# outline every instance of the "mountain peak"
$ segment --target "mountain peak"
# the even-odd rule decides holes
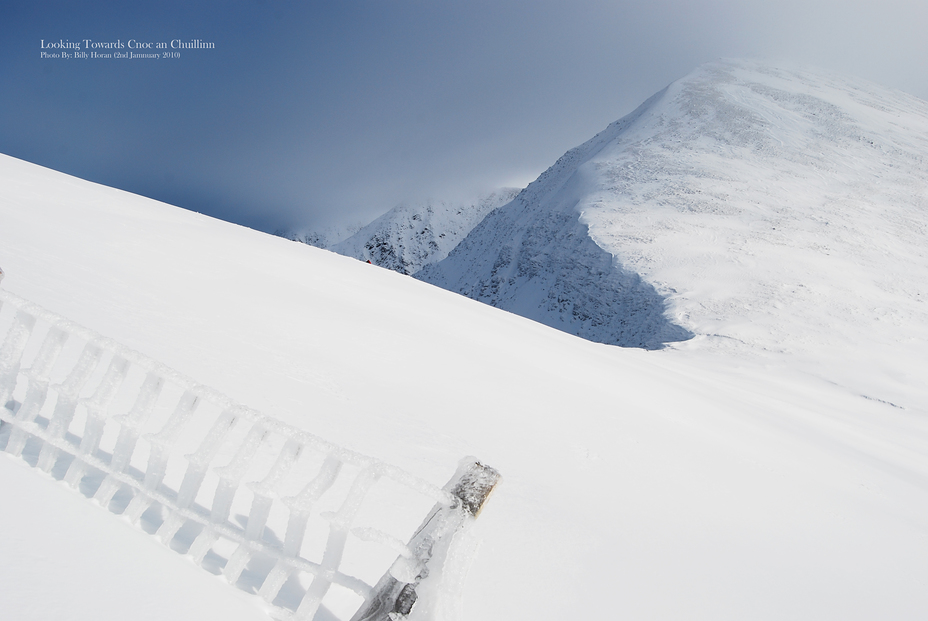
[[[422,271],[421,279],[597,342],[652,347],[696,334],[715,342],[744,343],[756,350],[804,351],[839,342],[849,333],[875,339],[871,325],[882,317],[916,326],[928,325],[923,303],[928,279],[925,214],[928,180],[928,104],[913,97],[857,80],[749,61],[723,61],[705,65],[651,97],[633,112],[563,156],[512,203],[485,219],[446,260]],[[797,321],[813,327],[821,343],[812,343],[793,329]],[[838,304],[826,303],[837,293]],[[886,264],[899,269],[887,274]]]

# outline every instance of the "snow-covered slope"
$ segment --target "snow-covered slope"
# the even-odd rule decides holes
[[[819,348],[869,343],[892,348],[905,342],[925,343],[928,331],[928,102],[859,81],[733,60],[704,66],[652,97],[638,109],[561,158],[514,201],[482,222],[446,260],[419,273],[421,279],[598,342],[648,346],[679,339],[687,332],[707,337],[720,345],[740,343],[759,351],[817,352]]]
[[[504,478],[448,572],[454,582],[440,608],[420,609],[423,619],[540,620],[620,618],[645,619],[922,619],[928,607],[928,387],[918,322],[864,322],[884,340],[860,338],[854,356],[878,356],[893,343],[899,369],[874,392],[867,383],[836,383],[835,374],[861,375],[855,357],[797,357],[775,352],[760,361],[714,346],[715,339],[698,337],[662,351],[616,348],[581,339],[384,269],[0,156],[0,262],[6,275],[1,286],[168,365],[264,413],[433,481],[447,481],[461,455],[474,454],[500,470]],[[0,580],[4,618],[141,619],[264,618],[240,593],[38,471],[0,454]],[[812,349],[836,335],[830,325],[794,321],[788,342]],[[857,289],[834,287],[818,310],[842,316],[861,299]],[[869,254],[872,270],[910,282],[889,243],[883,255]],[[766,309],[789,316],[789,290],[772,287]],[[722,244],[721,264],[740,260],[737,250]],[[752,286],[749,269],[725,287]],[[697,228],[680,245],[704,243]],[[909,248],[917,277],[920,254]]]
[[[517,188],[502,188],[471,201],[447,201],[429,200],[413,203],[401,203],[344,241],[324,246],[332,251],[364,261],[370,260],[374,264],[405,274],[414,274],[426,265],[444,259],[448,254],[488,213],[509,202],[520,192]]]

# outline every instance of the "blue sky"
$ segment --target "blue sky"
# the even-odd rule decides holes
[[[0,152],[82,177],[267,231],[283,227],[314,227],[371,219],[399,201],[425,197],[452,198],[483,189],[528,183],[568,149],[582,142],[697,65],[721,57],[762,57],[806,63],[865,78],[928,99],[928,2],[659,0],[646,3],[593,1],[410,1],[394,0],[310,2],[258,1],[124,3],[0,1]],[[182,50],[181,59],[90,60],[40,59],[41,41],[165,41],[198,39],[215,43],[215,50]]]

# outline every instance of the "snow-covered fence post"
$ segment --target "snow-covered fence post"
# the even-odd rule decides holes
[[[86,471],[86,457],[93,454],[96,450],[102,437],[108,408],[116,393],[122,385],[128,371],[129,364],[124,358],[114,355],[104,377],[92,396],[84,402],[87,412],[87,418],[78,453],[72,462],[64,478],[67,483],[73,487],[77,487]]]
[[[251,428],[229,464],[215,470],[220,479],[213,500],[209,518],[210,525],[222,525],[228,520],[233,500],[250,461],[253,456],[267,436],[268,430],[261,422],[255,422]],[[219,535],[211,528],[205,527],[193,542],[188,553],[197,564],[201,564],[212,546],[219,539]]]
[[[351,525],[363,499],[369,489],[381,475],[374,466],[367,466],[358,473],[345,500],[335,515],[329,516],[330,526],[329,536],[321,564],[321,570],[314,577],[294,616],[294,621],[309,621],[313,619],[323,598],[332,584],[332,577],[340,564]]]
[[[14,323],[8,332],[0,351],[0,407],[5,407],[15,388],[24,350],[35,324],[35,318],[23,311],[18,311]]]
[[[150,371],[146,376],[138,395],[131,409],[127,414],[114,417],[114,421],[120,424],[120,429],[110,464],[111,473],[104,480],[96,492],[94,497],[102,506],[107,507],[118,489],[120,484],[115,475],[122,474],[129,464],[143,425],[148,419],[164,385],[164,380],[162,376],[155,372]]]
[[[126,510],[125,515],[133,522],[139,519],[144,511],[152,504],[152,492],[157,491],[165,475],[170,450],[178,435],[197,407],[200,398],[193,391],[187,390],[181,397],[168,421],[158,433],[145,435],[150,445],[150,454],[142,488],[136,493]]]
[[[261,482],[248,484],[254,496],[246,527],[245,537],[250,540],[260,540],[270,511],[273,500],[272,495],[276,493],[277,487],[292,467],[302,450],[302,445],[292,438],[287,440],[269,474]]]
[[[291,437],[285,443],[268,475],[260,482],[247,484],[253,493],[253,499],[245,530],[245,541],[233,553],[223,571],[224,575],[231,583],[235,583],[252,556],[252,543],[260,541],[273,503],[272,495],[278,486],[293,466],[302,449],[301,444]]]
[[[182,510],[186,510],[193,504],[211,462],[220,448],[229,431],[234,428],[239,418],[231,409],[226,409],[215,422],[195,453],[186,456],[188,466],[178,492],[177,507]],[[169,544],[187,518],[180,512],[174,512],[162,523],[156,534],[165,544]]]
[[[52,328],[48,333],[30,369],[24,374],[29,382],[26,394],[14,418],[17,424],[12,429],[7,443],[6,452],[15,456],[19,456],[26,444],[27,434],[22,425],[33,421],[46,401],[50,379],[51,370],[58,358],[68,337],[66,333],[56,328]]]
[[[210,464],[220,448],[226,436],[235,426],[239,419],[232,411],[226,409],[213,425],[209,433],[195,453],[186,456],[188,463],[188,467],[181,485],[178,496],[178,505],[182,508],[188,508],[195,499]]]
[[[299,557],[311,510],[315,502],[331,487],[341,471],[342,462],[333,456],[328,455],[318,473],[297,496],[282,499],[284,504],[289,508],[290,513],[283,546],[283,558],[278,560],[259,590],[259,594],[268,604],[273,601],[293,570],[290,560]]]
[[[430,561],[440,562],[444,559],[433,559],[438,541],[450,537],[463,526],[466,520],[476,518],[501,477],[498,471],[475,460],[464,460],[455,475],[445,487],[458,501],[451,505],[437,503],[406,547],[413,552],[411,556],[400,556],[374,588],[371,596],[352,618],[351,621],[394,621],[409,614],[417,599],[416,587],[430,574],[427,565]]]
[[[98,364],[103,353],[101,348],[94,343],[88,342],[85,346],[80,358],[64,382],[58,389],[58,398],[46,431],[52,441],[63,439],[75,415],[80,393]],[[47,440],[43,445],[38,460],[38,468],[46,472],[50,471],[57,459],[59,452],[58,448]]]

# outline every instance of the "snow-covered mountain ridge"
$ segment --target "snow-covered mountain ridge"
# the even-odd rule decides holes
[[[595,341],[652,347],[693,333],[720,345],[742,343],[754,350],[808,353],[865,339],[888,345],[928,337],[928,315],[923,302],[928,292],[928,103],[865,82],[743,61],[725,61],[704,66],[663,90],[586,143],[568,152],[507,206],[492,213],[442,262],[422,270],[418,278]]]
[[[344,233],[337,229],[297,233],[283,233],[282,236],[374,264],[407,275],[416,273],[424,266],[441,260],[491,211],[511,201],[521,190],[514,188],[501,188],[470,200],[439,200],[431,199],[401,203],[365,226],[342,229]]]

